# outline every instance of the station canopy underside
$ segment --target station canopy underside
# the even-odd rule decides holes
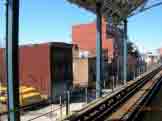
[[[135,12],[140,11],[145,8],[145,7],[150,0],[67,0],[70,2],[76,4],[80,7],[84,8],[96,14],[97,7],[97,3],[101,3],[101,12],[102,16],[103,16],[110,21],[115,24],[118,24],[125,19],[130,16],[134,14]]]

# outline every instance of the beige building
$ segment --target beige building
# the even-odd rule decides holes
[[[90,87],[94,88],[95,86],[96,80],[95,82],[96,78],[96,58],[95,53],[89,51],[85,51],[80,49],[76,46],[74,44],[73,51],[73,83],[74,87]],[[106,80],[108,76],[108,60],[107,51],[103,50],[103,58],[104,62],[103,69],[104,72],[103,73],[104,75],[103,76],[104,80]]]
[[[77,57],[73,59],[73,84],[76,87],[94,87],[95,85],[95,77],[96,73],[95,64],[95,59],[96,61],[95,57],[92,57],[84,58]]]

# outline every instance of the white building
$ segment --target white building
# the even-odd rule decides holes
[[[149,65],[150,65],[158,63],[160,59],[160,55],[158,53],[154,52],[155,53],[151,52],[147,52],[144,57],[144,59],[148,66]]]

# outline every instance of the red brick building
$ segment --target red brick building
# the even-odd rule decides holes
[[[110,73],[109,75],[118,75],[119,78],[122,78],[123,74],[122,76],[123,66],[122,68],[123,62],[123,42],[122,33],[121,29],[117,28],[113,28],[115,27],[108,25],[102,18],[102,46],[103,50],[106,50],[109,64],[110,64],[108,69]],[[96,23],[94,20],[94,22],[86,24],[74,25],[72,28],[72,40],[73,44],[77,45],[79,49],[79,50],[88,51],[90,54],[95,55],[96,47]],[[136,70],[137,60],[137,58],[135,58],[130,55],[128,57],[128,70],[132,73]],[[133,74],[128,74],[128,75],[132,75]],[[105,56],[105,53],[104,54]]]
[[[94,22],[86,24],[74,25],[72,28],[72,40],[73,44],[74,44],[78,45],[79,49],[84,50],[86,50],[90,52],[91,53],[95,53],[96,47],[96,23],[94,20]],[[117,41],[119,41],[119,35],[115,32],[110,33],[108,37],[107,35],[107,31],[106,28],[107,24],[103,19],[102,22],[102,38],[103,42],[102,44],[103,50],[107,50],[109,59],[111,59],[113,58],[115,53],[118,53],[119,49]]]
[[[58,96],[62,95],[66,89],[67,84],[72,84],[72,46],[71,44],[61,43],[45,43],[43,44],[34,44],[22,46],[20,46],[19,53],[19,77],[21,85],[30,86],[34,87],[35,88],[41,92],[41,94],[44,94]],[[5,50],[1,48],[0,51],[0,80],[4,83],[6,83],[5,74],[5,58],[4,52]],[[53,91],[51,88],[53,84]],[[55,92],[52,95],[51,92]]]
[[[111,26],[107,27],[108,25],[104,20],[103,18],[102,20],[102,44],[104,60],[105,60],[104,64],[104,80],[110,80],[112,76],[117,76],[117,72],[118,73],[119,79],[122,75],[122,66],[121,68],[122,62],[122,51],[123,53],[122,46],[123,46],[122,41],[122,37],[121,32],[120,30],[116,28]],[[96,22],[94,21],[91,23],[76,25],[75,24],[72,28],[72,43],[77,46],[77,47],[80,53],[81,52],[87,51],[86,53],[82,53],[87,56],[88,55],[88,58],[95,57],[96,55]],[[86,74],[91,74],[87,72],[85,75],[85,73],[87,70],[89,70],[82,66],[78,66],[78,70],[81,70],[80,75],[76,74],[77,75],[76,77],[74,72],[74,82],[78,83],[78,80],[80,80],[80,82],[84,81],[87,79],[88,79],[88,85],[94,81],[95,81],[95,78],[87,78],[89,77],[96,77],[92,75],[87,77]],[[95,74],[95,70],[90,69],[90,72],[94,72]],[[85,78],[83,81],[83,76],[86,76]],[[92,62],[90,61],[86,62],[90,65],[91,64],[87,62]],[[75,62],[77,59],[72,60]],[[95,67],[95,62],[93,64]],[[83,62],[83,59],[79,59],[82,60]],[[81,72],[85,72],[83,73],[81,73]],[[118,68],[117,66],[118,64]]]
[[[4,56],[5,58],[5,53],[4,49],[0,48],[0,81],[4,81],[5,79],[5,61]]]

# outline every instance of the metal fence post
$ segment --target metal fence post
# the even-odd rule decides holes
[[[135,70],[133,73],[133,80],[135,80],[136,76]]]
[[[85,102],[88,103],[88,90],[86,86],[85,91]]]
[[[112,91],[114,91],[114,76],[112,76]]]
[[[60,96],[60,118],[62,121],[62,96]]]
[[[70,91],[67,91],[66,94],[66,114],[68,117],[70,110]]]
[[[103,83],[104,83],[103,86],[104,90],[106,87],[106,80],[104,78]]]

